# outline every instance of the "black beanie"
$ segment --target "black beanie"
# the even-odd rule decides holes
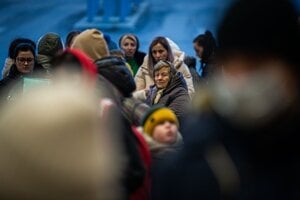
[[[238,0],[229,8],[219,26],[217,33],[218,40],[220,48],[219,53],[220,56],[229,56],[233,53],[248,54],[258,56],[270,56],[279,58],[296,65],[299,63],[299,29],[296,11],[294,9],[291,3],[287,0]]]
[[[103,76],[104,77],[109,81],[122,93],[124,97],[128,97],[132,96],[132,92],[135,91],[136,87],[134,79],[130,72],[126,66],[125,62],[123,59],[116,56],[109,56],[96,60],[95,63],[97,67],[98,74]]]

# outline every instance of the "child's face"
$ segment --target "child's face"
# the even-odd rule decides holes
[[[166,121],[160,124],[156,125],[153,131],[153,139],[158,142],[166,144],[170,144],[174,143],[177,139],[177,135],[178,129],[176,124],[168,121]]]

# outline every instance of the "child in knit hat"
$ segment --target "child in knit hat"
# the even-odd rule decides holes
[[[160,106],[154,106],[149,109],[145,114],[141,122],[143,135],[145,138],[148,144],[153,157],[158,156],[166,152],[173,151],[179,148],[182,144],[182,137],[179,131],[178,132],[179,124],[178,119],[172,110],[166,107]]]

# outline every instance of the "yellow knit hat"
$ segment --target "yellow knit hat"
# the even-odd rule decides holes
[[[142,125],[145,133],[151,136],[156,125],[157,125],[165,121],[169,121],[175,123],[179,128],[179,123],[177,117],[174,112],[170,109],[166,107],[156,106],[155,106],[149,110],[144,116],[142,120]]]
[[[101,58],[106,57],[110,55],[109,52],[107,44],[104,37],[104,34],[100,31],[96,29],[87,29],[78,35],[71,46],[71,48],[79,49],[92,59],[94,61]]]

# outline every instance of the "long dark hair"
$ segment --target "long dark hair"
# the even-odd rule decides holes
[[[201,59],[201,63],[202,62],[205,64],[207,64],[211,58],[213,56],[214,56],[217,46],[216,41],[212,33],[208,30],[206,30],[204,34],[201,34],[196,37],[193,41],[194,44],[195,42],[198,46],[202,46],[203,48],[203,55]]]
[[[153,73],[153,68],[156,63],[153,56],[152,55],[152,50],[153,46],[158,45],[156,44],[161,44],[167,51],[168,55],[167,60],[168,61],[172,63],[173,63],[174,59],[173,53],[168,41],[167,40],[165,37],[159,36],[155,38],[154,38],[149,47],[148,54],[148,66],[151,76]]]

